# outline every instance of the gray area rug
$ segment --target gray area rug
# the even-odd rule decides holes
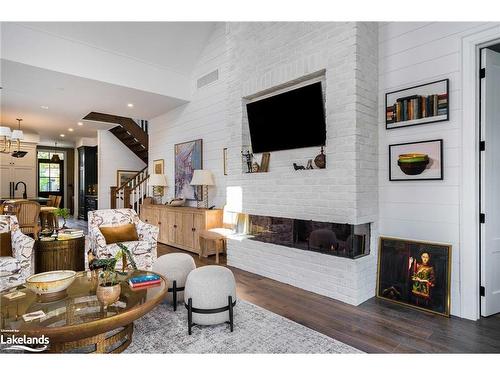
[[[190,337],[187,331],[187,312],[183,305],[179,305],[176,313],[168,304],[161,304],[145,316],[135,322],[132,344],[126,349],[125,353],[363,353],[350,346],[248,302],[239,299],[235,308],[234,332],[230,332],[228,324],[223,324],[212,326],[195,326]]]

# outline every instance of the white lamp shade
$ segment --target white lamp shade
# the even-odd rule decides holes
[[[151,174],[149,178],[149,185],[154,186],[163,186],[163,187],[167,186],[167,180],[165,175],[163,174]]]
[[[194,170],[193,176],[190,185],[197,185],[210,186],[215,185],[213,177],[212,172],[208,170]]]
[[[12,132],[11,139],[14,140],[23,140],[23,131],[21,130],[13,130]]]
[[[11,129],[8,127],[0,126],[0,136],[4,136],[8,138],[10,138],[12,133],[11,134]]]

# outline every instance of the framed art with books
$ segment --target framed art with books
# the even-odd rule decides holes
[[[408,88],[386,93],[385,97],[386,119],[386,129],[392,129],[444,121],[449,121],[449,79],[445,79],[428,83]]]
[[[418,241],[396,238],[380,237],[378,259],[377,286],[377,297],[393,302],[445,316],[449,316],[450,312],[451,245]]]
[[[395,181],[428,180],[443,180],[443,139],[417,142],[413,142],[389,145],[389,181]]]

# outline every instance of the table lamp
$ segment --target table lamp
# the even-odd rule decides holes
[[[212,172],[208,170],[203,170],[194,170],[192,179],[190,185],[198,186],[202,186],[203,190],[202,195],[203,195],[204,207],[208,209],[208,186],[212,186],[215,185],[213,177]],[[197,199],[197,207],[200,208],[201,203],[200,199]]]
[[[153,198],[155,203],[157,204],[161,204],[161,201],[164,194],[164,189],[167,185],[167,180],[165,175],[163,174],[152,174],[149,178],[149,185],[153,187]]]

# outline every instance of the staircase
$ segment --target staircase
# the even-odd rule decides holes
[[[147,165],[146,167],[121,186],[110,186],[110,206],[112,209],[123,208],[131,208],[139,213],[140,205],[143,204],[148,192],[147,189],[147,181],[149,177]]]
[[[131,118],[95,112],[91,112],[82,119],[87,120],[96,121],[117,124],[119,125],[114,127],[109,131],[112,133],[137,156],[147,164],[148,162],[148,136],[147,131],[148,123],[144,120],[139,120],[135,121]]]

